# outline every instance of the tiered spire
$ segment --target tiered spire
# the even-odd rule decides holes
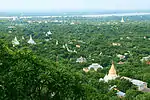
[[[30,40],[27,42],[30,44],[36,44],[34,40],[33,41],[31,34],[30,36]]]
[[[108,77],[109,76],[117,76],[115,67],[114,66],[114,62],[112,60],[112,65],[109,71]]]
[[[117,78],[118,77],[119,77],[116,73],[116,68],[115,70],[114,62],[112,62],[112,65],[109,71],[109,72],[108,76],[107,73],[104,78],[105,79],[100,78],[100,81],[103,80],[106,82],[110,81],[108,80],[113,80]]]
[[[12,39],[12,42],[13,46],[18,45],[20,44],[16,37],[15,37],[13,41]]]
[[[121,20],[122,23],[125,22],[123,18],[123,16]]]

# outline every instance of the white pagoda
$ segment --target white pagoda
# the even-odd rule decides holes
[[[56,45],[60,44],[59,43],[57,39],[56,41]]]
[[[51,34],[50,29],[47,33],[47,35],[51,35],[52,33]]]
[[[87,62],[86,58],[85,58],[81,56],[80,58],[77,58],[76,62],[80,63],[84,63]]]
[[[22,39],[24,40],[25,39],[22,35]]]
[[[34,40],[33,40],[31,35],[30,34],[30,38],[28,42],[30,44],[36,44]]]
[[[15,36],[14,40],[12,40],[13,48],[15,45],[19,45],[20,44],[16,37]]]
[[[125,22],[123,17],[122,16],[121,22],[124,23]]]

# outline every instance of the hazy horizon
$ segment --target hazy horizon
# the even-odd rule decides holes
[[[69,12],[74,11],[72,12],[79,11],[114,11],[118,11],[122,10],[123,11],[128,10],[128,11],[132,10],[136,11],[143,10],[150,10],[150,1],[146,0],[138,0],[140,1],[135,0],[129,1],[131,0],[114,0],[112,1],[108,0],[102,1],[104,0],[37,0],[3,0],[5,1],[1,1],[0,6],[0,12],[55,12],[60,12],[67,11]]]

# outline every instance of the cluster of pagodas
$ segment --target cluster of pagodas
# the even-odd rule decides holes
[[[13,47],[20,44],[16,37],[12,40]],[[31,44],[35,44],[37,43],[33,40],[31,35],[30,34],[30,38],[27,43]],[[24,37],[22,36],[23,41],[24,39]]]
[[[139,91],[146,92],[150,92],[150,88],[147,87],[147,83],[140,80],[128,78],[129,77],[121,77],[121,79],[125,79],[128,80],[133,84],[137,86]],[[114,65],[114,62],[112,62],[112,64],[108,74],[105,75],[104,78],[100,78],[99,81],[109,82],[107,81],[111,80],[115,80],[116,78],[120,78],[119,74],[118,76]],[[104,69],[103,68],[103,67],[96,63],[94,63],[87,68],[83,68],[83,71],[88,72],[91,68],[95,68],[94,69],[96,72],[98,68]],[[124,98],[125,95],[126,94],[120,91],[119,92],[118,90],[117,95],[123,96]]]

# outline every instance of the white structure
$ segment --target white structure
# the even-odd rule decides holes
[[[15,36],[14,40],[12,40],[13,48],[15,45],[19,45],[20,44],[16,37]]]
[[[150,55],[146,57],[144,57],[139,61],[143,62],[146,61],[150,61]]]
[[[122,44],[118,43],[112,43],[113,46],[120,46]]]
[[[116,56],[121,59],[119,60],[124,59],[125,59],[126,56],[119,54]]]
[[[59,43],[57,39],[56,41],[56,45],[60,44]]]
[[[8,31],[8,33],[12,33],[12,31]]]
[[[120,37],[120,40],[123,40],[123,37]]]
[[[51,39],[46,39],[44,40],[48,42],[50,40]]]
[[[147,88],[147,83],[139,80],[133,79],[126,77],[121,77],[121,78],[131,81],[129,82],[133,82],[131,83],[137,86],[139,91],[142,91],[147,89],[148,90],[149,90],[150,93],[150,91],[149,88]]]
[[[132,39],[130,37],[126,37],[128,39]]]
[[[125,22],[123,17],[122,16],[121,22],[124,23]]]
[[[108,76],[107,73],[103,79],[101,77],[99,81],[103,81],[102,80],[106,82],[110,81],[108,80],[113,80],[117,78],[118,77],[119,77],[116,73],[115,66],[114,68],[114,63],[112,61],[112,65],[109,71],[109,72]]]
[[[103,53],[101,51],[99,55],[102,55]]]
[[[45,23],[48,23],[46,20]]]
[[[88,67],[89,71],[91,68],[95,68],[94,69],[96,72],[98,68],[104,69],[103,68],[103,67],[97,63],[94,63]]]
[[[19,18],[17,17],[16,16],[12,18],[12,21],[14,21]]]
[[[79,58],[77,58],[76,62],[83,63],[87,62],[86,58],[83,58],[82,56]]]
[[[75,50],[71,50],[69,49],[67,44],[65,44],[65,46],[68,52],[72,52],[77,53],[77,51]]]
[[[25,39],[22,35],[22,39],[24,40]]]
[[[125,93],[121,91],[116,88],[118,86],[115,85],[113,86],[108,90],[112,90],[113,89],[117,91],[117,93],[116,93],[118,97],[123,98],[121,97],[125,97]]]
[[[72,22],[69,24],[73,25],[76,23]]]
[[[65,49],[65,45],[61,46]]]
[[[117,93],[116,93],[118,97],[123,98],[121,97],[125,97],[125,93],[121,91],[117,90]]]
[[[83,68],[84,73],[85,72],[88,72],[90,70],[87,68]]]
[[[28,42],[30,44],[36,44],[34,40],[33,40],[31,35],[30,34],[30,38]]]
[[[50,32],[50,30],[46,33],[49,35],[53,34]]]

